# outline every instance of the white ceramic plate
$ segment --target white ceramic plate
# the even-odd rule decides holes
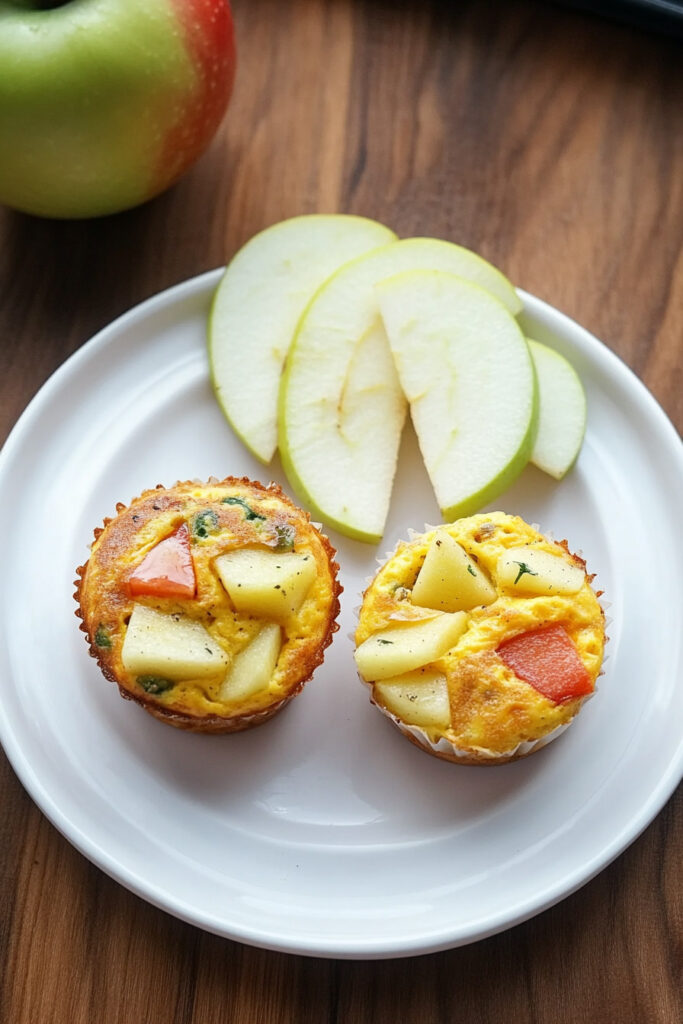
[[[379,550],[334,535],[345,585],[340,632],[315,678],[286,712],[258,730],[226,737],[192,735],[164,726],[121,698],[89,657],[74,614],[73,569],[85,560],[94,526],[147,486],[189,478],[241,474],[287,484],[277,463],[269,471],[254,461],[228,428],[210,392],[204,342],[207,310],[219,271],[171,289],[122,317],[74,355],[46,384],[18,423],[0,459],[0,736],[16,772],[40,808],[75,846],[110,875],[152,903],[205,929],[252,944],[300,953],[371,958],[431,951],[477,940],[526,919],[584,884],[630,843],[660,810],[681,776],[681,557],[682,459],[678,438],[652,397],[616,357],[582,329],[535,298],[524,295],[528,331],[569,355],[586,383],[589,406],[588,432],[579,463],[560,485],[530,467],[497,505],[539,523],[583,552],[612,605],[610,656],[598,694],[564,736],[530,759],[499,768],[471,768],[441,762],[412,747],[371,705],[354,672],[349,634],[364,581],[385,549],[439,515],[412,435],[405,438],[385,545]]]

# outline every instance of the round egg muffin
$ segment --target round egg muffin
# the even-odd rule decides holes
[[[121,696],[135,701],[156,718],[182,729],[218,733],[240,731],[267,720],[300,691],[322,659],[336,629],[340,593],[334,549],[304,511],[294,505],[278,487],[230,477],[205,483],[189,482],[147,490],[127,507],[119,503],[116,516],[97,529],[88,562],[77,570],[77,613],[93,654],[105,676],[118,684]]]
[[[428,531],[400,544],[365,590],[356,633],[356,663],[361,679],[371,687],[373,702],[418,746],[449,761],[473,764],[500,764],[531,754],[562,733],[593,692],[601,668],[605,642],[605,617],[583,559],[571,553],[566,542],[553,542],[517,516],[497,512],[472,516]]]

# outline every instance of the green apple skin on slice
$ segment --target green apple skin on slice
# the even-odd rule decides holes
[[[397,237],[391,230],[373,220],[347,215],[306,215],[280,222],[256,235],[233,257],[216,291],[210,315],[208,333],[210,370],[216,396],[230,424],[243,442],[257,458],[266,463],[271,461],[277,446],[277,396],[283,365],[300,316],[316,290],[340,266],[363,253],[385,245]]]
[[[451,274],[432,271],[415,271],[394,276],[375,288],[404,393],[408,400],[420,448],[444,518],[450,520],[472,513],[495,498],[511,484],[529,460],[535,435],[538,405],[536,377],[528,345],[514,317],[495,298],[481,288]]]
[[[266,623],[247,646],[236,655],[224,680],[219,691],[219,699],[230,702],[243,700],[268,687],[275,669],[282,645],[281,628],[278,624]]]
[[[495,601],[498,595],[495,587],[477,564],[457,541],[445,530],[439,530],[432,539],[412,590],[411,597],[412,604],[447,612],[467,611],[477,606],[485,606]]]
[[[526,546],[508,549],[498,560],[496,570],[498,585],[514,592],[530,593],[540,595],[568,595],[578,593],[585,581],[585,571],[577,565],[567,561],[563,556]]]
[[[148,606],[136,603],[133,607],[122,649],[122,663],[128,673],[138,676],[155,676],[175,681],[189,679],[214,677],[228,668],[228,657],[211,636],[202,624],[182,615],[162,613]]]
[[[303,387],[310,399],[294,411],[293,429],[304,449],[290,448],[286,427],[281,433],[280,450],[283,466],[289,480],[314,514],[339,531],[361,541],[376,543],[381,539],[397,463],[399,445],[407,407],[381,322],[377,318],[355,346],[341,381],[317,382],[303,363],[292,388],[288,391],[289,372],[283,380],[281,419],[288,417],[287,399]],[[325,489],[321,495],[315,480],[316,472]],[[298,459],[294,453],[298,451],[304,458]],[[313,477],[308,471],[312,465]]]
[[[439,613],[427,619],[418,620],[407,625],[390,627],[373,634],[355,650],[356,665],[361,676],[370,682],[406,673],[435,661],[455,646],[467,627],[467,615],[463,612],[451,613]]]
[[[586,397],[580,378],[572,366],[560,353],[532,339],[527,339],[537,374],[539,391],[539,417],[537,434],[531,455],[531,463],[557,480],[562,479],[573,466],[578,456],[584,438],[586,423]]]
[[[448,271],[483,282],[504,298],[513,312],[521,307],[513,286],[494,268],[472,252],[446,241],[427,239],[404,239],[357,258],[335,272],[317,292],[300,320],[287,360],[279,397],[279,445],[285,471],[300,498],[326,525],[356,539],[376,544],[381,538],[388,510],[406,403],[394,369],[379,311],[374,285],[400,272],[422,268]],[[361,422],[360,406],[369,405],[362,418],[363,430],[348,429],[343,417],[353,407],[357,425]],[[362,374],[368,374],[368,380],[362,388]]]
[[[449,694],[445,674],[433,670],[424,669],[376,682],[373,686],[373,700],[406,724],[435,729],[442,731],[448,729],[451,719]]]
[[[284,623],[300,608],[315,578],[317,570],[315,559],[312,554],[289,552],[280,553],[269,550],[254,548],[241,548],[216,557],[214,564],[220,579],[236,609],[252,616]]]

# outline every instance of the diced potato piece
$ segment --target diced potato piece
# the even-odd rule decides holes
[[[427,728],[447,729],[450,724],[450,705],[446,677],[441,673],[424,669],[376,682],[374,686],[374,697],[380,704],[407,724],[418,725]]]
[[[497,565],[497,579],[499,585],[514,591],[543,595],[572,594],[580,591],[585,579],[585,572],[581,567],[568,561],[563,557],[529,546],[522,546],[508,549],[499,559]]]
[[[466,629],[467,615],[463,612],[451,613],[441,613],[432,618],[382,630],[372,635],[358,647],[355,653],[356,664],[361,675],[368,682],[403,674],[432,662],[439,658],[454,646]]]
[[[498,592],[487,577],[465,550],[446,530],[439,530],[432,540],[412,591],[411,599],[414,604],[448,612],[467,611],[477,606],[488,605],[496,599]]]
[[[278,624],[268,623],[263,626],[254,638],[235,658],[220,688],[219,699],[226,701],[241,700],[267,687],[272,677],[281,650],[281,628]]]
[[[215,560],[216,570],[234,605],[237,610],[260,618],[284,622],[299,609],[316,575],[316,563],[313,555],[290,552],[282,553],[254,548],[245,548],[226,553]]]
[[[228,657],[207,631],[202,624],[179,614],[167,614],[137,603],[133,607],[122,649],[122,663],[127,672],[139,676],[144,675],[157,676],[175,681],[186,679],[211,677],[224,672],[228,664]]]

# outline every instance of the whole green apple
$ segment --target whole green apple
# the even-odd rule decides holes
[[[65,0],[0,0],[0,201],[25,212],[57,218],[91,217],[116,212],[146,201],[175,182],[208,146],[228,105],[235,72],[234,32],[228,0]]]

